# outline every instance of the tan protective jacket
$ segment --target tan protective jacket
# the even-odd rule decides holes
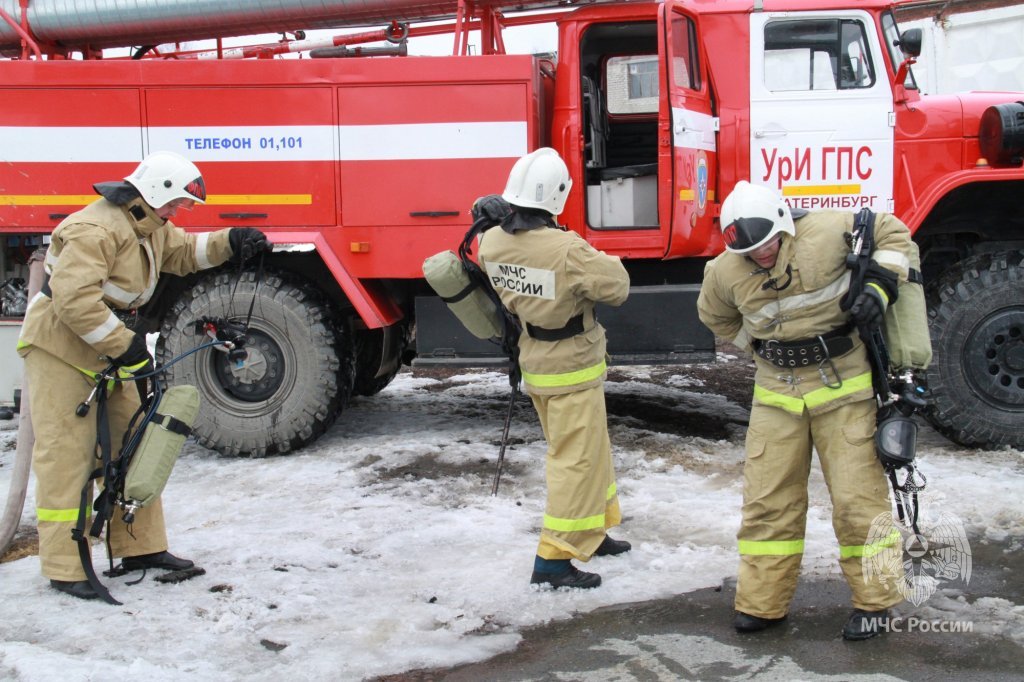
[[[562,394],[600,385],[606,374],[606,346],[605,329],[595,320],[594,307],[597,302],[618,306],[626,300],[629,292],[629,277],[620,259],[596,250],[574,232],[545,227],[509,234],[496,226],[482,235],[479,256],[493,286],[504,304],[523,324],[524,330],[519,340],[520,362],[527,391],[533,394]],[[562,329],[574,316],[583,313],[583,333],[557,341],[544,341],[531,338],[526,329],[526,323],[546,329]]]
[[[36,346],[82,370],[99,371],[109,364],[108,358],[117,357],[126,351],[134,335],[111,309],[127,310],[143,306],[155,292],[159,271],[182,275],[222,264],[232,255],[227,229],[211,233],[190,234],[162,219],[139,197],[123,207],[101,198],[62,221],[54,231],[46,259],[51,295],[37,294],[29,304],[19,342],[19,350],[23,353],[31,346]]]
[[[807,340],[846,325],[850,314],[840,310],[839,302],[850,286],[851,272],[844,262],[851,249],[843,235],[852,231],[855,214],[837,211],[815,211],[796,221],[795,237],[783,234],[778,259],[769,273],[747,257],[726,251],[707,264],[697,306],[700,319],[716,334],[749,352],[753,339],[787,341]],[[812,415],[832,410],[842,405],[872,397],[870,367],[863,344],[853,331],[854,349],[819,368],[818,364],[785,370],[756,356],[755,401],[801,414],[805,406]],[[906,281],[913,246],[908,228],[893,215],[879,213],[875,218],[873,260],[896,273],[900,282]],[[787,267],[793,278],[785,287]],[[772,282],[780,291],[765,285]]]

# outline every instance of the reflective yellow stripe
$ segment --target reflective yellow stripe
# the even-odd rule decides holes
[[[24,348],[30,347],[31,344],[28,343],[19,339],[17,343],[16,350],[20,350]]]
[[[0,195],[0,205],[19,206],[80,206],[91,203],[97,199],[97,195],[51,195]]]
[[[871,373],[869,372],[851,378],[842,380],[842,385],[838,388],[821,387],[804,395],[804,400],[809,409],[816,407],[831,401],[865,389],[871,389],[872,385]]]
[[[869,557],[874,556],[894,546],[902,543],[902,537],[898,530],[893,530],[888,536],[877,542],[866,545],[854,546],[840,546],[840,559],[856,557]]]
[[[802,554],[804,550],[804,539],[797,540],[767,541],[758,541],[740,540],[738,543],[739,553],[742,555],[770,555],[785,556]]]
[[[604,513],[579,519],[565,519],[553,517],[546,514],[544,516],[544,527],[552,530],[565,532],[582,531],[605,527],[605,516]]]
[[[802,414],[805,405],[809,410],[837,399],[872,387],[871,374],[868,372],[848,379],[843,379],[842,384],[839,388],[823,387],[807,393],[802,398],[785,395],[771,391],[755,384],[754,391],[754,398],[763,404],[780,408],[797,415]]]
[[[873,282],[867,282],[866,286],[869,286],[876,290],[880,295],[885,305],[887,306],[889,302],[889,298],[887,294],[883,288],[877,284]]]
[[[560,374],[534,374],[523,371],[523,378],[528,384],[538,387],[565,387],[584,383],[599,378],[608,368],[603,359],[599,364],[588,368]]]
[[[132,374],[146,365],[149,361],[148,359],[141,362],[131,365],[124,365],[118,368],[118,372],[120,376],[124,377]]]
[[[312,205],[312,194],[243,194],[241,195],[209,195],[206,200],[206,204],[217,205]],[[97,195],[14,195],[0,195],[0,206],[82,206],[91,203],[97,199]]]
[[[755,384],[754,389],[754,398],[761,403],[766,405],[780,408],[797,415],[802,414],[804,409],[804,401],[798,397],[786,396],[769,390]]]
[[[611,500],[617,493],[617,486],[614,482],[607,488],[606,500]]]
[[[79,509],[51,509],[37,508],[36,511],[38,520],[49,522],[72,522],[77,521],[79,513]]]
[[[88,370],[71,364],[72,367],[86,375],[91,381],[98,381],[101,375],[99,372]],[[117,384],[115,379],[108,379],[106,387],[108,392],[114,390]],[[126,377],[130,377],[132,375],[126,375]]]

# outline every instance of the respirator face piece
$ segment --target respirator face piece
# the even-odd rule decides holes
[[[912,419],[902,416],[892,416],[882,420],[878,425],[875,436],[876,447],[878,455],[884,466],[888,468],[900,468],[913,463],[916,450],[916,443],[918,426]]]

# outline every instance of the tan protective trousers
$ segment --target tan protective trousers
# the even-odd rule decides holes
[[[603,385],[575,392],[556,395],[531,395],[548,444],[546,460],[547,503],[537,554],[544,559],[558,560],[575,558],[587,562],[605,537],[606,529],[621,523],[608,430]]]
[[[874,448],[875,404],[873,400],[855,402],[813,418],[805,411],[800,417],[775,407],[753,404],[747,436],[742,523],[738,536],[741,557],[735,605],[737,611],[764,618],[777,618],[785,615],[796,587],[802,557],[808,501],[807,485],[811,464],[812,448],[816,449],[833,505],[833,528],[840,546],[840,566],[851,590],[853,607],[871,611],[881,610],[902,601],[894,583],[886,584],[874,578],[866,583],[861,565],[872,522],[879,514],[891,513],[887,480]]]
[[[94,385],[84,373],[39,348],[32,348],[24,357],[27,378],[30,384],[31,413],[35,435],[32,463],[37,482],[36,494],[41,572],[46,578],[68,581],[86,580],[86,576],[79,557],[78,547],[71,534],[79,515],[82,490],[91,472],[100,466],[97,444],[97,406],[94,402],[88,415],[78,418],[75,408],[86,399]],[[167,550],[163,513],[160,499],[137,512],[130,530],[121,520],[120,510],[115,510],[110,525],[110,544],[113,557],[134,556]],[[134,383],[127,382],[117,386],[109,395],[107,400],[112,449],[115,458],[131,418],[141,403]],[[93,488],[90,484],[87,512],[91,520]],[[91,521],[86,521],[86,533]]]

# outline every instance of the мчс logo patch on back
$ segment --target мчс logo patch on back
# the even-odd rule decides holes
[[[555,273],[550,270],[535,268],[513,264],[487,262],[487,270],[492,286],[496,289],[503,289],[519,294],[551,300],[555,298],[556,293],[555,282]]]

